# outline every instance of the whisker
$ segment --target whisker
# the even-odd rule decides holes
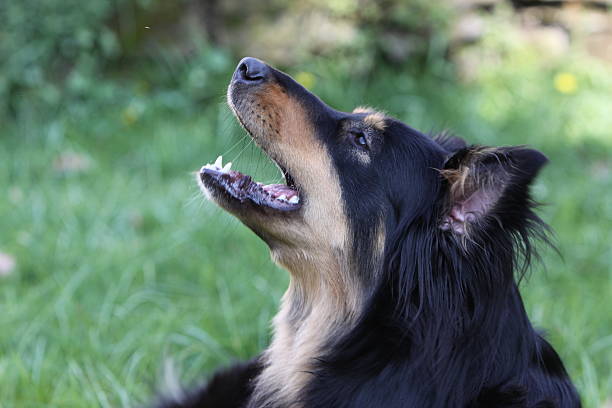
[[[238,153],[232,160],[233,161],[237,161],[247,148],[253,144],[253,139],[251,138],[249,138],[247,143]]]

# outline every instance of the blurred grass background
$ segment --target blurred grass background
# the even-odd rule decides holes
[[[456,0],[438,3],[421,0],[248,1],[72,0],[0,2],[0,225],[0,407],[132,407],[145,402],[170,365],[186,384],[203,379],[214,367],[256,354],[269,342],[269,322],[287,283],[287,274],[270,263],[266,246],[235,220],[202,199],[191,173],[221,153],[239,169],[265,181],[280,178],[276,170],[244,136],[224,103],[225,87],[240,56],[258,56],[284,69],[330,104],[345,111],[362,104],[374,105],[426,132],[450,128],[471,142],[496,145],[529,144],[545,152],[552,160],[535,187],[543,218],[553,226],[562,258],[549,249],[523,289],[530,316],[547,334],[563,358],[588,407],[612,407],[612,22],[610,1]]]

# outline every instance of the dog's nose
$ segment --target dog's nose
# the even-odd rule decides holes
[[[262,82],[267,78],[270,73],[270,69],[266,64],[259,60],[255,58],[249,57],[244,57],[239,63],[234,76],[237,79],[244,80],[242,81],[255,83],[256,82]]]

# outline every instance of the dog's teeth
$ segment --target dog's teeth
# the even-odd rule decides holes
[[[287,199],[286,195],[284,194],[280,196],[276,199],[283,201],[286,201]]]
[[[232,163],[230,162],[228,162],[221,170],[221,172],[228,173],[231,168]]]
[[[223,167],[222,160],[222,156],[218,156],[218,157],[215,162],[214,165],[217,169],[221,169]]]
[[[298,196],[294,196],[292,197],[287,201],[292,204],[297,204],[299,202],[299,198]]]

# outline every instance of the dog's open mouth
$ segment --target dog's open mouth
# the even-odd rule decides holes
[[[214,163],[204,165],[200,171],[200,177],[203,183],[213,186],[233,199],[243,203],[248,201],[260,207],[267,207],[275,210],[288,211],[299,209],[301,205],[299,193],[292,177],[282,166],[281,170],[286,180],[286,184],[264,184],[253,180],[250,176],[231,169],[231,162],[223,165],[221,156],[220,155]]]

